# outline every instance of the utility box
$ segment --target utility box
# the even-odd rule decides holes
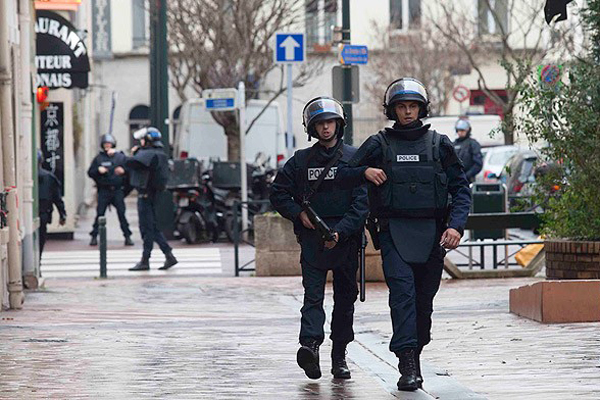
[[[480,213],[503,213],[507,211],[506,196],[506,187],[501,183],[473,183],[471,188],[472,192],[472,207],[471,212],[475,214]],[[505,229],[493,229],[492,225],[491,229],[479,230],[475,230],[471,231],[471,240],[486,239],[500,239],[505,238]]]

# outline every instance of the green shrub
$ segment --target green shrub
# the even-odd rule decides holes
[[[586,26],[589,31],[593,48],[587,56],[575,60],[566,66],[568,78],[554,88],[542,87],[539,82],[532,82],[522,90],[524,115],[518,122],[518,129],[532,141],[540,141],[548,144],[542,151],[547,159],[562,162],[563,172],[561,189],[555,196],[549,196],[547,190],[541,189],[549,185],[544,180],[557,178],[543,178],[536,197],[536,202],[544,204],[545,211],[543,232],[549,236],[585,240],[600,240],[600,42],[600,0],[590,0],[584,14]]]

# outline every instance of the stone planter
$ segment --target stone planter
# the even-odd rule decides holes
[[[550,240],[545,242],[546,260],[546,275],[548,279],[600,279],[600,242],[571,241],[567,240]]]
[[[300,257],[300,247],[293,232],[293,226],[291,222],[276,214],[267,214],[254,216],[254,229],[256,252],[256,276],[301,276]],[[384,281],[380,252],[374,249],[369,238],[369,244],[366,250],[366,281]]]

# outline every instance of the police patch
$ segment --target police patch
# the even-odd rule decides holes
[[[317,180],[324,169],[323,167],[319,168],[308,168],[308,180],[311,181],[315,181]],[[335,177],[337,171],[337,167],[332,167],[327,174],[327,176],[323,179],[326,180],[333,180]]]
[[[420,160],[420,156],[418,155],[397,155],[397,162],[419,162]]]

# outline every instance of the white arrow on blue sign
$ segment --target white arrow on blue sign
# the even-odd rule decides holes
[[[304,62],[306,57],[305,55],[306,51],[304,33],[276,33],[275,38],[275,50],[274,48],[275,63],[300,63]]]

